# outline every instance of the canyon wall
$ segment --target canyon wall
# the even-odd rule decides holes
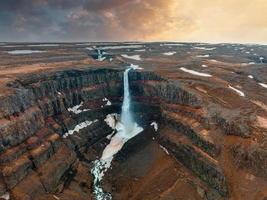
[[[16,81],[8,83],[9,94],[0,96],[0,164],[1,171],[0,178],[0,195],[9,192],[14,200],[43,199],[50,199],[49,194],[59,193],[65,190],[72,198],[87,199],[91,194],[91,178],[89,173],[93,157],[92,150],[97,155],[105,142],[108,135],[112,133],[112,129],[108,126],[104,120],[107,114],[120,112],[123,93],[123,71],[107,69],[69,70],[20,76]],[[225,150],[221,139],[230,133],[239,137],[247,137],[247,130],[240,128],[242,125],[234,123],[219,115],[213,115],[209,112],[208,103],[197,94],[176,81],[168,80],[152,72],[131,71],[130,76],[130,88],[133,101],[133,110],[138,123],[145,128],[149,128],[152,121],[157,121],[159,125],[159,132],[156,136],[157,141],[165,147],[173,156],[176,160],[180,162],[211,189],[217,192],[222,197],[228,197],[230,192],[227,180],[226,164],[222,161],[225,155]],[[266,163],[266,159],[256,160],[252,157],[250,168],[255,172],[260,171],[260,163]],[[245,157],[246,153],[241,154],[234,145],[231,155],[240,155],[239,163],[246,162]],[[83,112],[77,113],[71,112],[67,109],[82,103]],[[71,135],[64,137],[67,133],[78,128],[80,130]],[[113,103],[107,106],[106,98]],[[262,176],[267,177],[266,173],[261,172]],[[215,199],[214,195],[210,197],[206,199]],[[66,188],[72,188],[69,192]]]

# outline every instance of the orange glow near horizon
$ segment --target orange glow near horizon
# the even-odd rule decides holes
[[[163,0],[156,0],[155,4],[157,4],[150,13],[150,16],[146,16],[147,13],[139,13],[136,20],[143,20],[143,27],[136,27],[141,31],[138,33],[134,32],[134,34],[128,36],[131,38],[135,38],[136,40],[167,41],[190,41],[213,42],[230,42],[253,43],[263,43],[267,44],[267,19],[266,15],[267,7],[267,0],[256,0],[252,1],[248,0],[171,0],[167,1]],[[144,18],[149,17],[149,19]]]

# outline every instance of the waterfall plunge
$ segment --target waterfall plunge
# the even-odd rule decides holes
[[[124,95],[122,108],[121,119],[122,124],[126,127],[130,129],[132,128],[134,123],[132,117],[130,110],[130,100],[129,83],[129,79],[128,74],[131,69],[132,68],[129,68],[125,70],[124,75]]]
[[[94,177],[94,192],[96,200],[111,200],[112,198],[110,194],[105,193],[101,187],[101,181],[104,175],[104,174],[111,165],[112,160],[115,154],[119,152],[127,141],[135,136],[143,130],[143,128],[138,126],[136,122],[133,119],[130,108],[131,102],[129,88],[129,82],[128,73],[133,68],[129,68],[125,70],[123,79],[124,85],[124,93],[122,109],[121,118],[120,122],[117,122],[115,128],[117,132],[111,139],[110,143],[106,146],[102,154],[101,159],[94,162],[94,166],[91,171]]]

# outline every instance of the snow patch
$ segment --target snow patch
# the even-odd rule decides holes
[[[186,46],[184,44],[176,43],[163,43],[165,44],[160,44],[160,46]]]
[[[89,109],[80,109],[81,106],[83,106],[83,102],[82,102],[78,105],[74,105],[76,106],[66,109],[70,112],[74,112],[73,113],[77,114],[91,110]]]
[[[81,129],[85,128],[98,121],[98,120],[91,121],[85,120],[87,121],[81,122],[82,123],[76,125],[73,130],[68,130],[68,132],[66,132],[63,136],[63,138],[67,138],[69,135],[73,135],[76,131],[78,133]]]
[[[240,96],[244,97],[245,95],[243,92],[229,85],[228,84],[228,88],[232,89],[234,91]]]
[[[3,194],[0,198],[5,200],[9,200],[10,199],[10,195],[7,191],[7,193]]]
[[[209,60],[212,62],[218,63],[220,61],[213,59]]]
[[[183,71],[194,75],[206,77],[212,77],[212,75],[204,73],[198,72],[193,70],[187,69],[183,67],[179,68]]]
[[[35,50],[12,50],[14,51],[9,51],[6,53],[13,55],[21,55],[28,54],[39,53],[43,53],[47,51]]]
[[[102,99],[103,102],[106,102],[105,106],[109,106],[112,105],[111,101],[105,97],[105,98]],[[103,106],[102,105],[102,107],[103,107]]]
[[[204,64],[200,66],[204,67],[203,68],[209,67],[208,66]]]
[[[166,52],[162,54],[164,55],[169,56],[171,56],[175,54],[177,53],[174,51],[170,52]]]
[[[130,66],[128,66],[134,70],[138,70],[136,69],[142,70],[144,69],[138,66],[140,65],[130,64]]]
[[[216,47],[209,48],[205,47],[192,47],[195,49],[204,50],[211,51],[216,49]]]
[[[169,155],[169,153],[167,149],[161,145],[160,144],[160,148],[168,155]]]
[[[140,61],[141,59],[140,55],[133,55],[131,56],[126,54],[122,54],[121,56],[128,59],[131,59]]]
[[[158,129],[158,125],[155,121],[153,122],[149,125],[153,126],[154,129],[157,133]]]
[[[248,78],[253,79],[254,77],[252,75],[248,75]]]
[[[257,83],[260,85],[265,88],[267,88],[267,84],[261,83]]]
[[[208,54],[204,55],[198,55],[195,57],[202,58],[206,58],[211,56]]]
[[[118,114],[117,113],[114,113],[106,115],[106,118],[103,120],[108,124],[106,125],[110,126],[114,131],[116,127],[116,121],[118,118]]]

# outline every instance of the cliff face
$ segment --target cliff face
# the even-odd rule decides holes
[[[143,132],[130,140],[116,156],[103,181],[105,191],[110,192],[115,199],[139,200],[144,199],[205,199],[262,200],[267,197],[267,148],[266,144],[267,102],[266,88],[263,83],[267,83],[266,64],[257,57],[266,57],[266,47],[258,45],[253,46],[232,44],[169,44],[149,43],[139,44],[138,49],[132,44],[115,44],[104,43],[87,45],[61,44],[56,47],[29,47],[25,43],[12,47],[0,47],[0,196],[9,194],[13,200],[50,200],[54,199],[73,200],[93,199],[92,180],[90,172],[94,160],[98,158],[109,141],[109,137],[113,131],[105,121],[107,114],[120,113],[123,94],[123,71],[131,62],[145,69],[131,70],[129,76],[133,115],[138,123],[144,128]],[[18,48],[23,49],[45,50],[43,54],[27,55],[9,55],[8,52]],[[95,60],[96,56],[93,45],[104,45],[106,59],[102,61]]]
[[[106,136],[113,132],[104,120],[107,114],[120,112],[123,88],[122,81],[122,71],[118,70],[98,69],[100,70],[68,70],[46,74],[22,76],[15,81],[8,83],[10,91],[9,95],[1,96],[0,110],[1,124],[0,129],[1,135],[1,147],[0,162],[1,166],[0,187],[0,195],[9,192],[14,200],[29,199],[53,198],[52,194],[67,195],[73,198],[86,199],[92,195],[91,187],[90,164],[98,153],[98,156],[107,141]],[[133,110],[141,125],[146,129],[150,129],[150,122],[157,121],[160,125],[159,134],[155,135],[157,141],[169,151],[176,159],[205,185],[206,198],[214,199],[219,197],[208,197],[211,191],[216,191],[222,197],[228,197],[230,192],[227,176],[228,163],[223,160],[233,156],[239,157],[236,161],[241,166],[248,162],[252,171],[266,177],[265,172],[261,171],[262,164],[266,163],[266,158],[259,146],[256,150],[260,159],[251,158],[245,150],[241,152],[242,144],[232,146],[232,151],[226,149],[223,138],[228,126],[226,120],[214,120],[214,116],[209,115],[207,105],[201,97],[187,89],[178,82],[167,80],[151,72],[130,72],[130,86],[133,99]],[[64,137],[70,130],[74,130],[86,121],[90,121],[89,125],[82,127],[79,131],[68,137]],[[79,113],[73,113],[67,109],[82,103]],[[105,97],[112,102],[112,105],[106,105]],[[223,119],[223,116],[216,116],[216,119]],[[241,136],[247,134],[240,132]]]

